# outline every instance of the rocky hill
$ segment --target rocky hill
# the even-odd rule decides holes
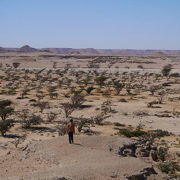
[[[60,54],[96,54],[113,55],[121,55],[140,56],[180,56],[180,50],[145,50],[127,49],[102,49],[86,48],[82,49],[64,48],[46,48],[38,49],[28,46],[30,45],[26,45],[19,48],[6,48],[0,47],[0,53],[7,52],[21,52],[26,53],[39,52],[37,51],[44,52],[48,52]]]

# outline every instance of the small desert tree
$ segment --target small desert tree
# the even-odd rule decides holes
[[[72,105],[75,109],[78,108],[84,103],[85,99],[83,95],[79,92],[74,92],[73,96],[71,98],[71,103]]]
[[[107,114],[111,112],[113,112],[111,105],[112,107],[112,101],[111,100],[108,100],[104,101],[101,105],[101,110],[102,114],[106,115]]]
[[[71,115],[74,110],[75,110],[73,105],[71,103],[67,102],[68,103],[62,103],[61,106],[62,110],[63,110],[66,118],[67,118]]]
[[[107,77],[103,76],[100,76],[96,78],[95,81],[99,86],[101,86],[105,85],[105,81],[107,80]]]
[[[161,90],[161,86],[159,85],[153,85],[149,87],[149,90],[152,96],[154,96],[155,92],[157,92],[160,88]]]
[[[22,126],[23,128],[27,128],[27,129],[31,127],[33,125],[40,125],[42,121],[43,121],[41,117],[34,114],[33,114],[26,119],[24,119],[23,123],[22,121]]]
[[[172,69],[172,65],[170,64],[168,64],[164,66],[161,72],[162,72],[163,76],[167,76],[165,77],[169,76],[170,73]]]
[[[102,113],[100,114],[99,114],[91,118],[94,123],[98,125],[102,125],[102,122],[108,117],[106,116]]]
[[[158,92],[158,97],[157,97],[159,104],[162,104],[165,96],[166,95],[166,91],[165,90],[161,90],[163,91]]]
[[[1,121],[0,122],[0,131],[2,136],[5,136],[5,134],[14,124],[13,125],[13,120],[7,119],[9,120]]]
[[[14,109],[9,106],[13,103],[9,100],[2,100],[4,101],[0,101],[0,116],[2,120],[0,122],[0,131],[2,136],[4,136],[7,131],[13,126],[13,120],[8,119],[7,121],[7,117],[14,111],[12,110]]]
[[[119,95],[121,91],[124,87],[125,85],[122,83],[118,81],[113,81],[113,85],[117,96],[118,95]]]
[[[16,62],[15,62],[12,64],[15,69],[19,67],[20,65],[20,63]]]
[[[12,114],[10,113],[12,113],[14,109],[10,107],[5,107],[7,108],[1,108],[0,111],[0,116],[3,121],[7,119],[8,116]]]
[[[7,119],[6,118],[10,115],[12,114],[10,113],[12,113],[14,109],[10,107],[9,106],[13,103],[11,101],[7,100],[2,100],[4,101],[0,101],[0,116],[3,121]]]
[[[81,117],[76,119],[79,120],[77,122],[77,126],[78,132],[81,132],[84,127],[88,127],[86,128],[90,129],[90,125],[94,123],[93,122],[91,118],[87,118]]]

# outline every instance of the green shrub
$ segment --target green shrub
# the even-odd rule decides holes
[[[167,150],[165,149],[163,149],[155,152],[157,157],[158,157],[158,160],[161,160],[163,163],[166,159],[167,155]]]
[[[127,137],[139,137],[144,135],[147,134],[146,132],[139,129],[134,130],[126,129],[119,129],[119,133],[117,134],[123,135]]]
[[[169,174],[174,174],[175,172],[180,170],[180,168],[178,164],[174,162],[168,161],[166,162],[162,162],[158,164],[158,168],[163,172]]]
[[[163,137],[172,135],[172,133],[170,133],[170,132],[158,129],[156,130],[154,130],[150,131],[150,134],[155,138],[162,138]]]

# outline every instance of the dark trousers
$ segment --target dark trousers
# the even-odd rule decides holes
[[[69,142],[70,144],[74,142],[73,133],[74,132],[68,132]]]

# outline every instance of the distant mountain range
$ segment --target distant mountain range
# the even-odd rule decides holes
[[[61,54],[97,54],[102,55],[100,54],[109,55],[127,55],[148,56],[180,56],[180,50],[145,50],[127,49],[98,49],[90,48],[82,49],[64,48],[45,48],[39,49],[33,48],[27,45],[26,45],[19,48],[6,48],[0,47],[0,53],[11,52],[27,53],[40,52],[45,52]]]

